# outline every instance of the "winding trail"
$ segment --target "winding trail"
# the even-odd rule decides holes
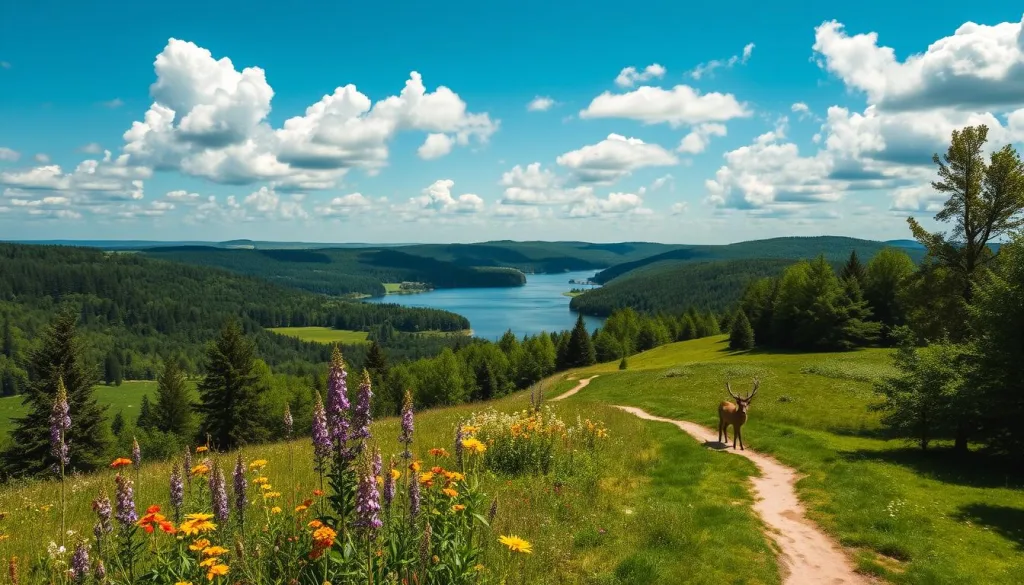
[[[727,450],[726,446],[718,441],[717,433],[699,424],[652,415],[639,408],[615,405],[615,407],[643,419],[673,424],[707,446],[745,457],[754,463],[761,472],[760,477],[751,477],[755,495],[754,509],[769,528],[768,533],[780,550],[780,561],[784,585],[868,585],[876,582],[854,571],[853,565],[841,547],[806,517],[805,511],[796,494],[795,484],[799,477],[795,470],[766,455],[749,450]],[[589,384],[592,378],[580,380],[574,388],[553,399],[562,400],[578,392]]]

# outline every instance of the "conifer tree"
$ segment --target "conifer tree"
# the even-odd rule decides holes
[[[2,343],[0,343],[0,354],[9,359],[14,358],[15,350],[12,327],[9,318],[4,321],[2,337]]]
[[[123,380],[122,369],[120,359],[115,350],[111,350],[107,355],[104,362],[104,380],[107,385],[113,385],[120,386]]]
[[[224,326],[218,339],[207,350],[206,376],[198,386],[200,401],[198,409],[202,416],[200,432],[203,437],[208,435],[215,446],[220,449],[232,449],[241,444],[258,440],[262,435],[262,430],[254,423],[261,419],[260,399],[257,373],[255,369],[255,349],[253,343],[245,338],[237,322],[232,319]]]
[[[177,359],[168,359],[158,381],[155,414],[158,430],[184,436],[191,426],[192,406],[184,376]]]
[[[581,367],[590,365],[596,362],[596,355],[592,340],[587,330],[583,319],[583,315],[579,313],[576,324],[571,332],[567,346],[565,362],[567,367]]]
[[[865,281],[866,271],[864,266],[860,261],[855,249],[853,249],[847,262],[841,271],[840,278],[844,280],[855,279],[862,288]]]
[[[66,469],[74,471],[90,471],[106,464],[110,439],[105,420],[106,407],[98,405],[93,389],[98,380],[97,372],[86,365],[82,349],[76,334],[77,311],[65,308],[53,320],[42,336],[42,343],[29,355],[27,364],[29,379],[23,403],[28,409],[26,416],[16,420],[12,436],[12,447],[4,455],[4,474],[12,476],[28,476],[46,472],[56,461],[51,452],[49,437],[49,419],[59,380],[63,380],[66,389],[70,416],[73,423],[66,436],[70,448],[70,462]]]
[[[114,416],[111,422],[111,431],[114,436],[119,437],[124,429],[125,425],[124,417],[122,411],[118,411]]]
[[[735,350],[749,350],[753,348],[755,344],[754,332],[747,317],[741,309],[735,315],[730,333],[729,344],[730,349]]]
[[[157,427],[153,408],[148,395],[143,395],[140,404],[139,414],[136,420],[136,427],[140,429],[148,429]]]

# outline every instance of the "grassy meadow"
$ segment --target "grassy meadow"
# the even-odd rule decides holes
[[[940,449],[926,454],[907,442],[882,438],[877,414],[866,408],[874,399],[870,381],[889,371],[889,352],[879,349],[836,354],[729,352],[725,336],[660,347],[629,359],[629,370],[619,373],[616,364],[601,364],[575,373],[581,377],[600,374],[587,388],[565,402],[587,405],[619,404],[637,406],[653,414],[717,426],[716,403],[728,398],[723,383],[731,379],[734,391],[748,393],[753,375],[763,380],[743,433],[746,447],[770,454],[806,475],[796,486],[811,518],[852,550],[860,570],[896,583],[1017,584],[1024,570],[1024,474],[1011,472],[1000,462],[988,462],[979,453],[962,462]]]
[[[609,431],[596,460],[579,462],[577,473],[514,477],[484,473],[483,490],[498,501],[498,512],[482,563],[497,575],[511,572],[531,584],[577,584],[722,583],[773,584],[781,582],[774,549],[751,505],[749,478],[758,471],[750,461],[709,450],[669,424],[639,420],[612,405],[633,405],[661,416],[690,420],[715,427],[717,402],[727,398],[723,382],[730,379],[735,391],[746,392],[753,375],[763,380],[743,435],[748,448],[771,454],[805,475],[796,486],[811,518],[850,550],[860,570],[889,582],[921,584],[1017,584],[1024,567],[1024,476],[1004,473],[982,461],[959,463],[946,452],[922,453],[905,442],[883,440],[877,415],[866,408],[874,399],[870,382],[890,370],[888,350],[867,350],[838,354],[728,352],[723,336],[664,346],[629,358],[629,369],[620,371],[616,362],[560,374],[547,382],[542,393],[549,399],[576,385],[575,379],[600,374],[582,392],[549,406],[568,424],[580,418],[603,421]],[[34,481],[14,484],[0,492],[0,535],[0,558],[39,556],[51,540],[59,540],[56,482]],[[529,393],[520,392],[499,400],[417,413],[413,451],[427,463],[431,447],[452,448],[456,423],[489,408],[511,413],[528,407]],[[319,484],[311,464],[309,439],[243,449],[245,459],[269,459],[266,473],[286,497],[305,497]],[[102,490],[113,493],[112,471],[70,479],[69,526],[87,535],[95,519],[88,503]],[[168,503],[169,462],[145,463],[136,490],[138,507]],[[399,452],[397,418],[374,423],[373,438],[387,459]],[[514,557],[497,542],[497,535],[518,534],[533,544],[533,554]],[[229,469],[233,458],[231,453],[218,455]]]
[[[144,395],[148,395],[153,401],[157,385],[156,381],[140,380],[142,381],[125,381],[119,386],[96,385],[95,390],[98,403],[108,405],[108,413],[111,417],[120,410],[126,419],[134,420],[138,416],[140,403]],[[0,437],[5,437],[10,431],[13,426],[13,419],[23,416],[26,411],[22,396],[0,397]]]
[[[330,344],[338,343],[343,344],[353,344],[368,343],[368,333],[364,331],[340,330],[327,327],[281,327],[268,329],[273,332],[306,341]]]

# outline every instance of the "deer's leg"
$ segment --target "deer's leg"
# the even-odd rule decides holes
[[[723,421],[720,416],[720,418],[718,426],[718,442],[720,443],[722,442],[723,426]]]
[[[740,448],[741,450],[745,450],[744,446],[743,445],[741,433],[739,429],[737,427],[736,436],[739,437]]]

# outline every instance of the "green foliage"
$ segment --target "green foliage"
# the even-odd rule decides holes
[[[192,411],[193,407],[191,394],[186,385],[184,375],[180,368],[176,359],[165,360],[165,365],[158,382],[155,413],[156,417],[156,426],[160,431],[183,437],[189,437],[193,431]]]
[[[265,438],[266,433],[260,425],[254,423],[261,419],[260,399],[261,389],[255,361],[255,348],[252,342],[245,338],[237,322],[231,319],[225,324],[219,338],[207,349],[206,375],[198,387],[200,400],[198,409],[202,417],[200,428],[203,437],[208,436],[213,445],[227,449],[243,444],[257,442]]]
[[[1024,235],[1018,233],[1011,244],[1003,246],[991,272],[987,274],[978,282],[970,312],[971,329],[976,332],[973,370],[970,385],[975,391],[979,405],[979,428],[976,437],[985,441],[997,450],[1021,455],[1024,451]]]
[[[893,248],[885,248],[875,255],[867,265],[863,281],[864,295],[871,309],[873,317],[882,324],[887,332],[893,328],[906,322],[906,307],[899,293],[914,273],[916,268],[910,257],[903,251]]]
[[[935,439],[952,437],[963,415],[966,365],[965,360],[966,347],[941,342],[924,348],[917,348],[905,341],[893,358],[897,373],[886,377],[876,384],[876,390],[884,400],[873,408],[883,411],[882,421],[893,435],[915,439],[924,450]]]
[[[844,280],[853,279],[863,286],[866,275],[866,271],[857,254],[856,249],[851,251],[849,259],[843,267],[840,273],[840,278]]]
[[[579,314],[575,325],[571,333],[563,356],[560,362],[562,367],[566,369],[577,367],[583,367],[595,363],[596,359],[596,354],[590,334],[587,332],[585,324],[583,320],[583,315]]]
[[[744,312],[740,310],[733,321],[729,339],[729,347],[733,350],[749,350],[753,348],[755,344],[754,332]]]
[[[57,391],[58,382],[62,381],[66,389],[72,425],[66,436],[70,447],[69,471],[90,471],[106,464],[107,448],[110,441],[105,418],[105,407],[98,404],[92,387],[97,381],[97,373],[85,363],[81,344],[76,332],[77,315],[66,309],[58,313],[44,333],[40,344],[28,357],[29,382],[23,401],[29,410],[25,416],[16,420],[12,436],[12,446],[4,455],[3,475],[8,476],[26,476],[40,474],[51,468],[54,463],[49,441],[49,417]]]

